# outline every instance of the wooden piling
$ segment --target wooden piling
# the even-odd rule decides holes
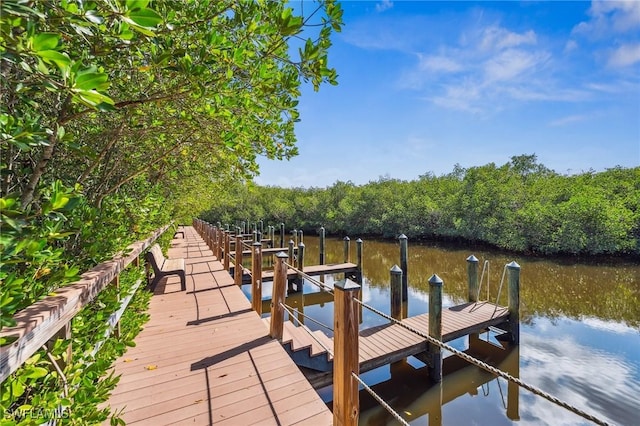
[[[440,277],[435,274],[429,280],[429,336],[442,342],[442,292],[443,282]],[[438,382],[442,380],[442,354],[440,346],[432,344],[428,344],[431,364],[428,369],[430,377],[433,381]]]
[[[235,260],[234,279],[234,283],[239,286],[243,285],[242,284],[243,268],[243,249],[244,249],[242,240],[242,236],[239,232],[235,237]]]
[[[319,247],[319,264],[324,266],[325,262],[325,228],[321,227],[319,232],[320,236]]]
[[[520,297],[519,293],[520,287],[520,265],[514,261],[507,265],[508,281],[508,294],[509,322],[508,324],[511,341],[516,344],[519,344],[520,316]]]
[[[284,317],[284,308],[280,305],[285,303],[286,295],[286,286],[287,268],[286,264],[287,254],[283,252],[280,252],[275,255],[276,259],[276,262],[274,270],[274,277],[272,295],[270,329],[270,336],[275,339],[282,340],[283,335]]]
[[[229,271],[230,263],[230,255],[229,257],[230,249],[230,233],[227,229],[223,234],[224,242],[224,269],[228,271]]]
[[[261,248],[262,244],[259,242],[255,242],[252,246],[252,296],[252,309],[260,315],[262,314],[262,253]]]
[[[390,270],[390,312],[392,317],[397,320],[401,320],[404,319],[402,312],[402,271],[398,265],[394,265]]]
[[[295,266],[294,257],[294,241],[291,239],[288,244],[289,249],[288,252],[288,263],[293,266]]]
[[[297,254],[298,262],[297,267],[300,271],[304,271],[304,264],[305,246],[302,240],[298,245],[298,250]],[[303,289],[304,278],[302,276],[298,276],[296,280],[296,291],[302,291]]]
[[[363,240],[359,238],[356,241],[356,249],[357,265],[356,280],[358,284],[362,285],[363,273]]]
[[[402,295],[403,303],[408,303],[408,237],[402,233],[399,237],[400,245],[400,267],[403,273],[402,277],[403,281],[403,293]]]
[[[467,263],[468,291],[468,302],[478,302],[478,290],[479,286],[478,279],[478,268],[479,260],[473,255],[471,255],[466,259]]]
[[[359,417],[359,406],[358,383],[351,373],[359,374],[359,346],[358,342],[359,312],[354,298],[360,289],[360,285],[346,279],[335,283],[334,304],[334,359],[333,382],[333,424],[337,426],[357,426]]]
[[[283,248],[285,247],[285,225],[284,223],[280,223],[280,247]]]

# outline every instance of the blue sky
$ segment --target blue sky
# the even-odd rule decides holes
[[[640,1],[546,2],[526,2],[344,1],[344,30],[335,36],[328,61],[339,73],[339,86],[323,86],[318,93],[305,85],[300,102],[301,121],[296,128],[300,155],[287,162],[260,160],[261,174],[255,180],[258,184],[291,187],[327,187],[339,180],[363,184],[383,176],[411,181],[428,172],[440,175],[450,172],[456,163],[466,168],[490,163],[505,164],[513,155],[536,154],[541,163],[561,173],[575,173],[592,169],[598,171],[618,165],[629,167],[640,166]]]

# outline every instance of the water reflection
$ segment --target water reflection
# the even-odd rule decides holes
[[[409,316],[428,311],[428,278],[435,272],[444,280],[444,305],[449,306],[467,301],[466,257],[473,253],[482,263],[486,258],[491,261],[489,297],[495,300],[504,265],[515,259],[521,266],[521,344],[515,358],[523,380],[613,424],[632,425],[637,423],[640,389],[640,263],[597,264],[571,263],[509,255],[499,252],[471,247],[464,249],[413,244],[409,241]],[[438,424],[453,425],[482,424],[573,425],[590,423],[576,415],[524,390],[519,391],[519,409],[507,412],[509,387],[505,380],[493,377],[471,365],[455,371],[440,386],[429,382],[422,363],[410,357],[405,366],[383,367],[362,375],[368,384],[378,390],[405,419],[416,425]],[[399,262],[399,243],[366,240],[364,244],[364,267],[363,300],[384,312],[389,312],[389,269]],[[333,325],[333,303],[323,295],[309,294],[319,291],[307,282],[303,294],[290,294],[290,301],[297,310],[325,324]],[[397,424],[364,390],[361,394],[361,425]],[[343,262],[343,240],[327,239],[326,263]],[[306,236],[306,264],[316,264],[319,256],[317,238]],[[384,324],[385,320],[365,309],[362,327]],[[461,351],[469,347],[468,339],[458,339],[451,344]],[[330,387],[319,391],[328,403],[332,391]],[[264,298],[270,298],[270,283],[264,283]],[[324,281],[329,285],[341,277],[326,276]],[[499,303],[506,303],[506,282]],[[313,330],[322,329],[317,324],[305,322]],[[485,281],[480,292],[486,299],[487,289]],[[448,393],[452,386],[459,387],[460,392]],[[460,361],[447,359],[447,365]],[[355,242],[351,252],[355,255]]]

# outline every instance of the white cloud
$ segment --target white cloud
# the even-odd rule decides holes
[[[549,123],[549,125],[554,127],[558,127],[566,125],[585,121],[590,117],[586,115],[575,114],[577,115],[571,115],[554,120],[553,121]]]
[[[428,55],[418,54],[419,60],[419,69],[426,70],[436,72],[454,72],[461,71],[463,68],[462,64],[451,58],[445,56],[435,55]]]
[[[490,82],[497,81],[513,80],[524,74],[536,71],[548,60],[549,55],[543,52],[533,52],[517,49],[508,49],[485,61],[483,66],[486,80]]]
[[[522,45],[535,45],[537,41],[537,37],[534,31],[530,30],[524,33],[519,34],[497,26],[493,26],[484,29],[478,48],[484,51],[494,51]]]
[[[381,2],[377,3],[375,7],[377,12],[382,12],[389,9],[393,7],[393,2],[389,0],[382,0]]]
[[[615,68],[619,68],[626,67],[633,65],[640,62],[640,42],[635,44],[625,44],[620,46],[611,53],[608,60],[608,66]]]

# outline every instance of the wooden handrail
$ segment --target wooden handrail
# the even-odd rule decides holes
[[[124,253],[115,257],[109,261],[101,263],[80,276],[80,280],[55,290],[53,295],[37,302],[16,313],[14,317],[17,325],[10,327],[6,327],[0,332],[0,336],[16,341],[0,348],[0,382],[2,382],[56,334],[61,329],[66,326],[81,309],[88,304],[117,276],[160,236],[170,226],[167,225],[155,231],[148,239],[131,244]]]

